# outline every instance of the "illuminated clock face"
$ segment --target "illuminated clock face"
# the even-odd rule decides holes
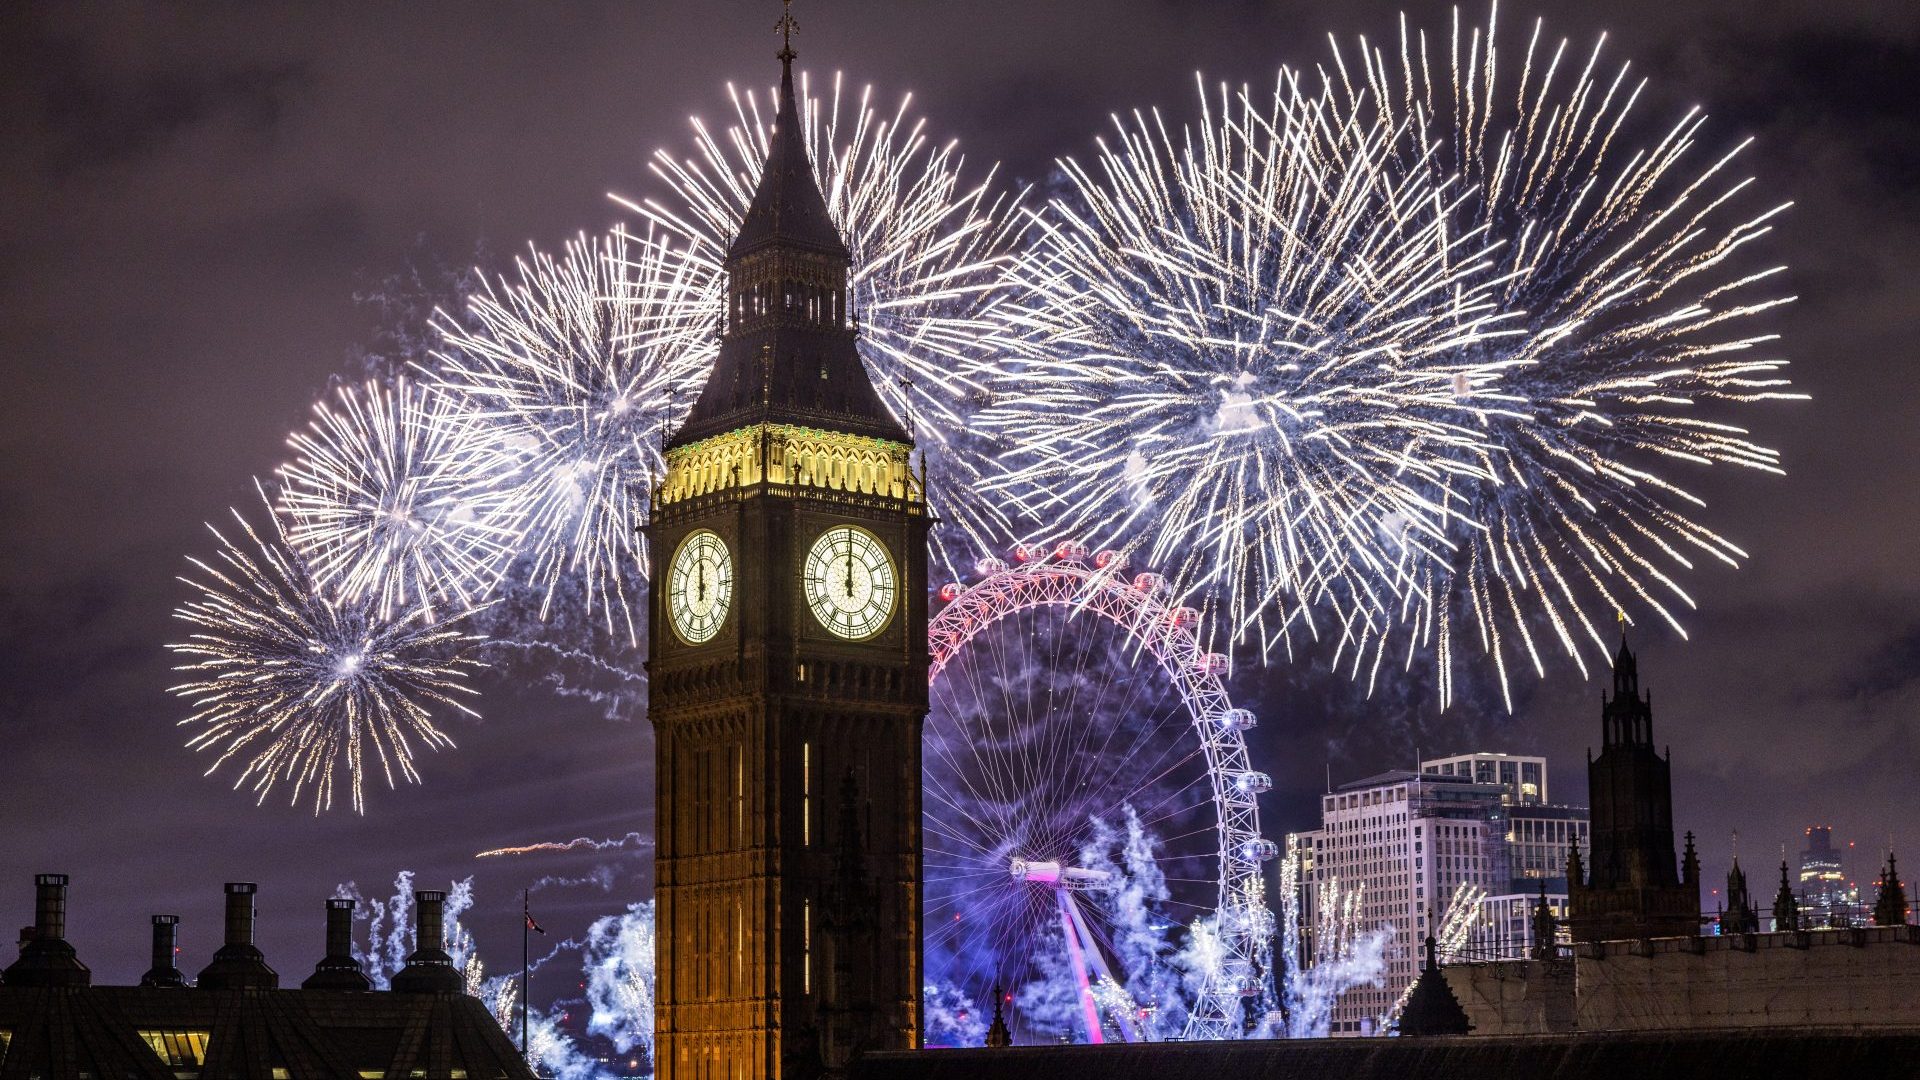
[[[846,639],[859,640],[871,637],[884,628],[892,612],[897,592],[895,568],[883,544],[871,534],[855,527],[842,525],[827,530],[813,545],[806,559],[804,585],[807,600],[818,621],[831,632]]]
[[[670,565],[667,584],[669,617],[675,632],[688,644],[698,644],[711,640],[718,632],[728,613],[733,589],[733,563],[725,543],[715,532],[700,530],[689,535],[681,543]]]

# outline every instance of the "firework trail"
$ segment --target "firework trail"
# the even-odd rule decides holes
[[[655,910],[651,900],[633,903],[623,914],[601,917],[590,926],[582,954],[589,1014],[588,1032],[610,1039],[618,1053],[626,1054],[638,1047],[651,1057],[654,1044],[654,1005],[656,934]]]
[[[665,470],[659,449],[666,432],[690,404],[715,347],[712,325],[700,319],[719,285],[710,265],[655,234],[633,238],[618,229],[607,237],[578,237],[557,257],[536,250],[517,262],[518,281],[490,280],[472,296],[464,323],[442,314],[437,321],[445,347],[434,375],[438,387],[458,399],[475,439],[512,463],[497,483],[524,526],[523,559],[527,581],[541,593],[540,616],[547,618],[564,581],[581,585],[586,609],[598,615],[607,633],[623,632],[631,646],[640,642],[632,611],[646,567],[638,532],[654,479]]]
[[[1388,655],[1436,658],[1445,702],[1463,620],[1506,691],[1516,658],[1543,672],[1543,634],[1578,662],[1601,620],[1638,605],[1678,627],[1674,608],[1693,604],[1676,579],[1699,556],[1735,563],[1741,551],[1688,516],[1701,502],[1666,474],[1673,468],[1728,463],[1777,473],[1777,457],[1719,415],[1734,405],[1793,396],[1755,318],[1787,301],[1769,291],[1780,268],[1747,266],[1747,249],[1781,207],[1736,214],[1750,183],[1728,175],[1734,153],[1701,159],[1697,111],[1645,147],[1629,147],[1634,85],[1598,73],[1600,56],[1544,45],[1537,23],[1518,64],[1499,64],[1494,30],[1461,27],[1441,46],[1403,24],[1398,47],[1339,51],[1317,80],[1284,70],[1271,94],[1203,92],[1200,121],[1176,132],[1156,113],[1121,121],[1092,168],[1061,162],[1072,191],[1035,214],[1036,241],[1012,266],[1014,301],[998,307],[1014,356],[979,379],[1008,389],[980,419],[1018,449],[1011,475],[993,483],[1046,527],[1112,546],[1133,538],[1205,605],[1210,626],[1271,655],[1301,631],[1336,642],[1335,662],[1371,681]]]
[[[1287,858],[1281,867],[1281,937],[1276,978],[1281,1016],[1268,1021],[1268,1034],[1296,1038],[1325,1038],[1329,1033],[1333,1010],[1341,996],[1357,986],[1383,986],[1387,967],[1387,953],[1394,940],[1392,927],[1362,928],[1366,884],[1344,889],[1337,878],[1318,884],[1310,945],[1302,942],[1300,856],[1297,838],[1289,837]]]
[[[930,468],[929,492],[939,516],[961,534],[935,548],[951,575],[980,555],[999,550],[1011,539],[1010,527],[995,501],[975,498],[983,466],[990,463],[967,421],[988,391],[974,376],[997,328],[985,317],[999,269],[1018,239],[1017,198],[997,192],[995,168],[969,178],[955,143],[933,144],[924,121],[909,116],[910,94],[889,114],[878,110],[870,87],[853,100],[836,74],[827,97],[814,97],[803,74],[797,91],[803,135],[830,213],[852,254],[852,300],[862,356],[885,403],[914,436]],[[775,100],[730,89],[736,122],[722,134],[695,120],[694,153],[684,160],[659,150],[651,167],[672,192],[665,200],[619,201],[658,224],[698,238],[696,251],[718,264],[744,217],[768,151]],[[704,323],[718,328],[724,297],[716,291],[702,295]]]
[[[1483,28],[1464,25],[1457,8],[1444,43],[1401,22],[1397,47],[1333,48],[1333,71],[1322,71],[1321,96],[1345,110],[1353,138],[1393,137],[1392,177],[1448,176],[1448,196],[1431,225],[1456,237],[1486,236],[1494,257],[1472,273],[1476,287],[1527,332],[1475,343],[1466,350],[1501,377],[1462,389],[1486,444],[1431,497],[1448,507],[1448,536],[1418,566],[1412,622],[1440,656],[1442,700],[1450,695],[1456,617],[1492,662],[1511,709],[1510,668],[1523,663],[1544,675],[1543,651],[1556,645],[1586,672],[1585,647],[1608,652],[1597,623],[1647,610],[1685,637],[1676,610],[1695,606],[1677,577],[1701,557],[1735,566],[1745,552],[1691,517],[1703,504],[1671,472],[1718,463],[1780,473],[1778,456],[1726,418],[1740,404],[1805,397],[1790,390],[1772,332],[1755,319],[1791,301],[1777,290],[1783,267],[1753,260],[1748,251],[1787,205],[1755,204],[1751,178],[1732,172],[1749,139],[1725,150],[1701,146],[1706,117],[1695,107],[1650,141],[1638,140],[1632,112],[1645,84],[1602,59],[1603,36],[1586,51],[1547,38],[1535,20],[1516,62],[1502,62],[1496,5]]]
[[[1481,913],[1481,903],[1488,894],[1484,888],[1464,882],[1457,886],[1434,934],[1436,963],[1451,963],[1461,955]],[[1397,1033],[1399,1022],[1420,975],[1416,973],[1390,1008],[1377,1020],[1376,1029],[1384,1034]]]
[[[378,381],[339,388],[333,402],[318,402],[308,428],[289,437],[297,458],[281,470],[280,505],[290,522],[285,535],[311,566],[316,585],[348,602],[375,599],[383,619],[413,606],[441,603],[467,609],[483,601],[519,544],[519,533],[493,483],[509,466],[493,440],[474,437],[471,420],[454,409],[452,398],[401,376],[388,385]]]
[[[331,808],[337,774],[346,777],[355,811],[364,813],[363,775],[375,761],[391,788],[396,774],[416,784],[415,743],[434,749],[454,744],[432,719],[437,707],[477,717],[459,698],[474,693],[464,682],[476,665],[465,655],[476,640],[456,627],[461,615],[435,616],[422,606],[384,617],[375,603],[333,600],[319,587],[309,566],[287,541],[282,520],[261,490],[271,528],[263,535],[235,509],[237,532],[232,538],[209,525],[220,548],[212,562],[192,559],[198,574],[180,578],[198,594],[174,612],[195,631],[169,649],[187,660],[177,667],[189,680],[170,689],[194,708],[181,725],[198,729],[187,746],[217,752],[209,775],[233,758],[244,761],[234,787],[250,784],[262,803],[276,782],[290,783],[295,804],[311,786],[315,813]]]
[[[540,842],[528,845],[504,847],[480,852],[475,855],[475,859],[545,852],[560,852],[576,850],[606,850],[633,847],[651,847],[653,840],[637,832],[631,832],[622,837],[599,840],[583,837],[564,842]]]

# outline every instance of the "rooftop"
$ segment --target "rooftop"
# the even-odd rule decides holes
[[[1890,1063],[1920,1060],[1920,1032],[1912,1029],[1780,1028],[1763,1030],[1598,1032],[1564,1035],[1290,1040],[1085,1046],[1051,1046],[870,1053],[855,1061],[850,1080],[1016,1080],[1092,1076],[1105,1080],[1216,1080],[1220,1077],[1307,1078],[1338,1076],[1345,1080],[1452,1080],[1456,1078],[1524,1078],[1528,1080],[1595,1080],[1781,1076],[1822,1077],[1874,1075]]]

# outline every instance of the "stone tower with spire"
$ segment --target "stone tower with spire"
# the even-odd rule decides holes
[[[1746,877],[1735,855],[1727,877],[1726,910],[1721,914],[1720,924],[1722,934],[1750,934],[1759,932],[1759,915],[1752,902]]]
[[[1792,890],[1787,863],[1783,858],[1781,865],[1780,884],[1773,902],[1773,931],[1778,932],[1793,932],[1801,929],[1798,900]]]
[[[1689,833],[1685,861],[1676,872],[1669,759],[1658,753],[1652,738],[1650,694],[1643,695],[1638,684],[1637,660],[1623,637],[1613,666],[1613,695],[1602,694],[1603,745],[1599,756],[1589,758],[1589,789],[1591,809],[1590,865],[1582,868],[1576,851],[1569,857],[1569,930],[1575,942],[1696,935],[1700,918],[1698,864]]]
[[[817,183],[797,114],[790,14],[780,20],[782,81],[767,161],[726,261],[727,287],[720,348],[702,392],[666,445],[667,472],[656,487],[646,532],[656,568],[650,589],[649,710],[656,742],[657,1077],[753,1080],[833,1075],[863,1049],[913,1049],[920,1043],[921,730],[928,703],[927,539],[930,520],[909,434],[882,403],[856,349],[857,328],[849,306],[851,258]]]
[[[1905,925],[1908,921],[1908,905],[1904,887],[1898,877],[1897,862],[1890,849],[1886,863],[1881,870],[1878,894],[1873,911],[1873,923],[1878,926],[1892,926]]]

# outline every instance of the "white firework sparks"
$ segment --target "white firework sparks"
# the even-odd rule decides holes
[[[331,598],[284,536],[284,526],[262,491],[271,527],[263,534],[235,510],[236,535],[212,529],[220,548],[214,561],[192,560],[199,573],[182,578],[198,594],[174,612],[195,631],[169,649],[187,660],[176,668],[189,678],[171,691],[191,702],[193,712],[180,725],[197,729],[187,745],[218,754],[208,774],[234,759],[244,762],[234,787],[250,785],[262,803],[276,783],[290,783],[293,804],[310,788],[315,814],[332,807],[336,777],[345,777],[355,811],[364,813],[363,778],[376,764],[390,788],[398,775],[416,784],[415,745],[436,749],[454,744],[432,717],[436,709],[477,716],[458,699],[475,693],[464,682],[475,665],[463,655],[477,640],[454,625],[462,615],[436,618],[423,605],[386,617],[374,600],[346,601]]]
[[[1546,639],[1579,661],[1588,646],[1606,649],[1595,624],[1639,606],[1672,624],[1692,601],[1677,579],[1700,556],[1734,564],[1744,553],[1690,516],[1702,502],[1668,474],[1675,468],[1728,463],[1777,473],[1778,457],[1721,415],[1735,405],[1794,396],[1756,318],[1788,300],[1769,291],[1781,268],[1747,264],[1747,249],[1783,206],[1736,214],[1751,182],[1728,175],[1734,152],[1700,159],[1701,116],[1694,111],[1643,149],[1633,149],[1626,70],[1600,78],[1599,49],[1575,59],[1533,30],[1519,65],[1499,65],[1493,26],[1464,30],[1457,15],[1448,44],[1437,48],[1403,22],[1398,47],[1339,52],[1317,81],[1284,70],[1270,98],[1222,90],[1195,125],[1175,135],[1156,114],[1124,121],[1092,170],[1063,161],[1073,192],[1039,214],[1039,239],[1011,275],[1019,299],[995,311],[1008,322],[1018,357],[981,381],[1008,388],[980,418],[1020,449],[1012,475],[995,482],[1045,527],[1109,545],[1142,544],[1236,641],[1252,636],[1269,656],[1303,626],[1321,639],[1331,611],[1336,662],[1371,681],[1390,652],[1436,659],[1442,704],[1449,700],[1462,620],[1507,695],[1516,657],[1543,674]]]
[[[1450,196],[1433,226],[1455,236],[1485,236],[1495,249],[1474,282],[1526,330],[1469,348],[1499,379],[1460,391],[1488,445],[1434,497],[1449,508],[1449,538],[1418,571],[1415,645],[1432,644],[1441,658],[1441,699],[1451,696],[1452,619],[1465,619],[1510,701],[1510,667],[1517,661],[1544,675],[1543,650],[1555,642],[1586,673],[1585,649],[1608,652],[1598,626],[1638,608],[1685,634],[1676,612],[1695,604],[1677,578],[1701,557],[1735,566],[1745,552],[1692,517],[1704,503],[1671,474],[1679,468],[1723,464],[1780,473],[1778,456],[1725,418],[1730,405],[1805,397],[1789,389],[1784,360],[1769,351],[1778,337],[1755,319],[1792,299],[1777,292],[1782,266],[1753,262],[1748,250],[1786,205],[1753,204],[1752,179],[1732,172],[1749,140],[1722,151],[1700,146],[1706,118],[1697,107],[1647,143],[1630,120],[1644,85],[1602,61],[1603,36],[1584,52],[1545,37],[1543,23],[1533,22],[1518,63],[1500,63],[1496,6],[1484,28],[1463,25],[1457,8],[1444,44],[1401,22],[1397,48],[1334,49],[1334,71],[1323,72],[1322,95],[1347,109],[1353,133],[1391,133],[1399,149],[1390,167],[1393,177],[1445,175]]]
[[[1120,119],[1093,172],[1072,159],[1061,162],[1073,191],[1036,215],[1036,238],[1011,271],[1014,300],[997,308],[1016,355],[995,374],[996,402],[980,419],[1018,449],[1010,473],[990,485],[1018,500],[1040,527],[1108,546],[1139,545],[1204,607],[1212,630],[1272,652],[1303,627],[1318,637],[1315,608],[1332,608],[1341,646],[1375,646],[1391,621],[1405,574],[1401,534],[1436,536],[1444,513],[1421,488],[1444,483],[1479,444],[1454,391],[1490,377],[1468,346],[1515,332],[1470,281],[1487,260],[1477,237],[1456,241],[1432,229],[1429,208],[1445,194],[1430,179],[1389,186],[1383,168],[1389,144],[1338,140],[1339,117],[1327,103],[1300,97],[1289,75],[1268,100],[1222,88],[1195,125],[1176,136],[1157,115]]]
[[[521,539],[494,484],[506,467],[489,440],[474,437],[470,420],[455,411],[450,397],[401,377],[389,386],[376,381],[339,388],[333,402],[318,402],[308,428],[288,439],[297,457],[281,470],[280,504],[288,516],[287,539],[302,554],[318,585],[348,603],[374,599],[382,619],[417,605],[449,604],[466,609],[485,599]]]
[[[1461,957],[1482,912],[1482,903],[1488,894],[1485,888],[1464,881],[1456,887],[1434,933],[1436,964],[1452,963]],[[1401,1016],[1411,998],[1418,979],[1417,974],[1404,988],[1394,1003],[1377,1021],[1376,1029],[1384,1033],[1397,1031]]]
[[[889,114],[878,111],[870,87],[852,101],[836,74],[826,99],[813,97],[803,74],[797,93],[803,136],[830,214],[852,254],[852,305],[859,332],[859,350],[888,409],[912,432],[931,469],[930,493],[940,517],[960,533],[938,541],[937,554],[955,577],[978,556],[998,551],[1012,538],[1009,524],[993,501],[975,498],[985,456],[971,441],[969,416],[984,400],[988,389],[976,378],[995,326],[985,318],[999,268],[1018,238],[1017,199],[997,191],[995,168],[969,178],[955,143],[934,144],[923,121],[909,116],[910,95]],[[655,222],[699,238],[698,250],[718,264],[749,206],[770,145],[774,103],[734,91],[735,124],[719,134],[695,119],[695,152],[686,160],[658,151],[651,168],[672,188],[671,200],[620,201]],[[718,328],[723,299],[717,291],[707,296],[705,319]]]
[[[437,321],[447,349],[441,356],[440,387],[460,400],[475,435],[512,463],[499,483],[525,527],[524,556],[529,582],[542,591],[541,616],[546,618],[563,579],[582,587],[588,609],[600,615],[607,630],[639,642],[631,607],[640,600],[634,585],[647,571],[638,533],[654,480],[665,470],[660,448],[667,429],[689,406],[714,352],[713,324],[702,319],[703,299],[718,286],[710,265],[655,235],[630,237],[618,229],[607,237],[575,239],[558,258],[536,251],[518,262],[518,281],[489,281],[470,303],[470,326],[444,315]]]

